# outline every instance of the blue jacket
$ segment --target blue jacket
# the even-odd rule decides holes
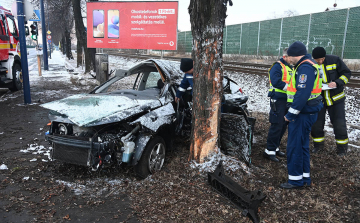
[[[286,83],[282,81],[282,68],[280,64],[279,63],[275,63],[272,67],[269,72],[270,73],[270,77],[271,83],[274,88],[280,89],[284,89]],[[287,97],[285,93],[277,92],[274,90],[271,92],[270,90],[268,96],[272,98],[270,99],[285,99],[285,101]],[[291,67],[282,57],[280,60],[284,65]]]
[[[291,103],[288,112],[285,117],[290,121],[294,121],[299,113],[316,113],[320,111],[323,106],[321,95],[317,98],[308,101],[309,98],[313,89],[313,88],[317,73],[317,70],[310,64],[305,62],[299,66],[300,63],[304,60],[309,59],[316,63],[312,58],[310,54],[307,54],[298,61],[294,68],[294,69],[298,68],[296,72],[292,78],[296,78],[296,93],[294,97],[293,103]]]
[[[193,75],[191,74],[185,73],[185,74],[177,91],[176,96],[176,97],[181,98],[182,96],[189,87],[191,87],[191,95],[193,92]]]

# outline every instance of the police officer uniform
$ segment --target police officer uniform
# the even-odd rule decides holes
[[[282,58],[280,60],[274,63],[271,67],[269,71],[269,75],[270,87],[268,96],[270,97],[270,106],[269,121],[271,125],[268,132],[267,143],[267,147],[263,154],[264,157],[276,162],[280,161],[275,157],[277,156],[285,157],[285,153],[281,152],[279,149],[280,142],[283,135],[286,130],[287,124],[284,119],[285,114],[287,113],[288,109],[286,105],[287,101],[286,90],[291,76],[293,71],[292,67]]]
[[[193,74],[187,73],[185,73],[185,74],[178,89],[176,93],[176,97],[179,98],[181,98],[186,91],[191,89],[191,94],[192,96],[193,80]],[[191,70],[193,67],[193,60],[189,58],[182,58],[181,61],[180,66],[180,70],[184,71],[182,72],[187,72]]]
[[[345,115],[345,100],[344,85],[348,83],[352,72],[349,69],[339,57],[334,55],[326,55],[325,49],[321,47],[315,47],[312,53],[314,59],[325,58],[324,62],[320,65],[323,71],[323,83],[336,82],[336,89],[331,89],[323,90],[322,94],[325,107],[319,112],[317,121],[315,123],[312,128],[311,134],[314,144],[314,148],[313,152],[317,152],[324,147],[324,130],[326,111],[327,110],[334,129],[335,138],[337,146],[337,155],[345,155],[348,147],[348,138]]]
[[[287,100],[289,107],[288,112],[284,117],[289,121],[288,130],[287,154],[288,182],[281,184],[280,187],[287,189],[299,188],[305,185],[311,185],[310,170],[309,136],[311,129],[317,118],[317,113],[322,109],[323,105],[321,98],[322,79],[320,77],[318,67],[315,61],[311,59],[311,55],[307,53],[305,45],[298,41],[290,46],[288,50],[288,56],[293,57],[303,56],[297,61],[294,67],[294,73],[289,82],[287,89]]]

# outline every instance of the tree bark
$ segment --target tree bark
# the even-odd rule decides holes
[[[219,136],[222,92],[223,64],[222,56],[223,36],[223,30],[225,23],[227,4],[228,0],[191,0],[189,10],[193,40],[193,48],[192,55],[194,63],[193,83],[194,81],[193,95],[192,134],[189,159],[193,159],[200,163],[204,162],[204,159],[219,149]]]
[[[87,48],[87,35],[83,21],[81,10],[81,0],[72,0],[73,9],[75,25],[76,35],[78,42],[78,44],[81,43],[81,47],[84,48],[85,64],[85,72],[90,72],[90,70],[94,67],[92,62],[92,57],[91,53],[94,52],[88,49],[90,48]],[[76,63],[81,63],[81,60]],[[77,59],[79,60],[79,56]]]
[[[65,48],[66,56],[70,61],[70,59],[74,59],[71,51],[71,40],[70,31],[66,29],[65,32]]]

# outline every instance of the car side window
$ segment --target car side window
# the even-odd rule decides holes
[[[15,37],[18,37],[18,35],[16,27],[14,22],[11,18],[7,17],[7,21],[9,28],[10,33]]]
[[[128,89],[133,89],[133,84],[136,79],[138,75],[139,74],[133,74],[118,80],[112,84],[107,88],[106,92],[110,93],[111,92]]]
[[[161,76],[159,72],[150,72],[146,82],[145,89],[152,88],[157,88],[158,86],[157,84],[159,79],[161,79]]]
[[[2,28],[4,32],[2,35],[7,35],[8,31],[7,28],[7,24],[4,16],[2,15],[1,14],[2,25],[3,27]]]

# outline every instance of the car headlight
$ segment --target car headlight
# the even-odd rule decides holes
[[[59,134],[64,135],[68,135],[72,134],[72,130],[71,125],[67,124],[62,123],[58,124],[58,128]]]

